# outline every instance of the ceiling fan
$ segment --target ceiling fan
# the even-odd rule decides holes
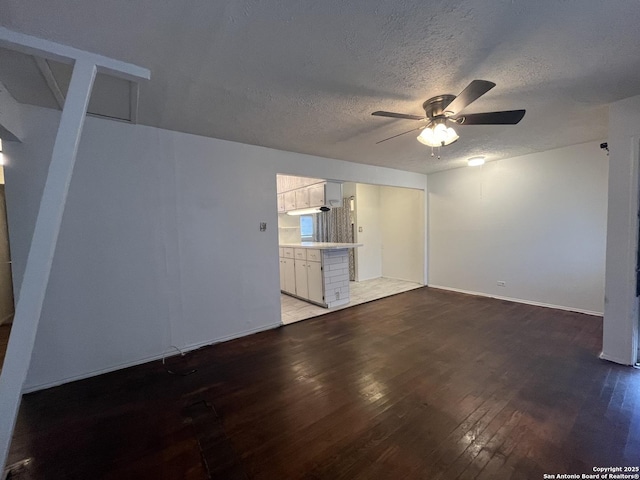
[[[426,100],[423,104],[426,116],[422,116],[382,111],[373,112],[372,115],[385,117],[423,121],[427,119],[427,123],[418,127],[377,142],[377,144],[417,130],[423,130],[417,138],[423,144],[434,147],[446,146],[456,141],[459,137],[451,125],[516,125],[526,113],[525,109],[471,114],[461,114],[466,107],[493,88],[497,84],[484,80],[473,80],[458,96],[452,95],[439,95]]]

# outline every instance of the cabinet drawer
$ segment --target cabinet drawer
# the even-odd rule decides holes
[[[294,248],[290,247],[284,247],[283,250],[284,255],[282,255],[286,258],[294,258]]]
[[[307,258],[307,253],[306,249],[295,248],[294,251],[294,258],[298,260],[306,260]]]
[[[284,257],[284,249],[283,247],[279,247],[279,257]]]
[[[307,260],[320,262],[321,260],[321,251],[318,249],[308,249],[307,252]]]

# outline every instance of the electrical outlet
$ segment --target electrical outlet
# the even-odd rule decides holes
[[[504,281],[497,281],[497,286],[502,287],[506,287],[506,282]]]
[[[336,290],[335,293],[336,300],[339,300],[340,298],[340,290]]]

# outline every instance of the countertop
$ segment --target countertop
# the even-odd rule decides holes
[[[282,247],[303,248],[311,249],[332,250],[351,248],[359,247],[364,245],[363,244],[353,243],[342,243],[320,242],[301,242],[297,243],[283,243],[278,246]]]

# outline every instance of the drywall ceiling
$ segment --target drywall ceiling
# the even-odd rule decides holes
[[[413,0],[359,2],[291,0],[221,0],[214,2],[175,2],[151,0],[0,0],[1,26],[150,68],[153,78],[140,86],[138,123],[267,147],[425,173],[460,166],[472,155],[485,155],[488,161],[607,138],[607,104],[640,93],[640,1],[562,0],[425,1]],[[494,81],[497,86],[467,109],[466,113],[523,108],[528,112],[518,126],[459,126],[460,141],[441,149],[439,161],[410,134],[376,145],[377,141],[413,128],[412,122],[370,116],[377,109],[421,115],[421,102],[437,94],[458,94],[473,78]],[[30,74],[27,67],[7,69],[0,60],[0,81],[21,85],[9,89],[18,101],[45,105],[49,100],[34,80],[15,81]]]

